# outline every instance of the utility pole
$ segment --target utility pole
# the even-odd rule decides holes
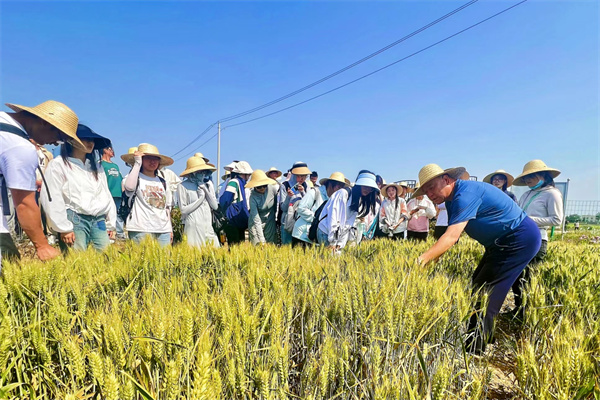
[[[221,125],[219,120],[218,125],[218,132],[217,153],[217,188],[218,188],[220,184],[221,176],[220,177],[221,166],[220,168],[221,162],[221,156],[220,152],[221,142]],[[218,193],[218,189],[217,190],[217,194]]]

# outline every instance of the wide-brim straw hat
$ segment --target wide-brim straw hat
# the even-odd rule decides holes
[[[366,172],[362,172],[364,173],[359,174],[354,184],[354,186],[358,186],[356,185],[370,187],[377,191],[378,192],[380,192],[380,190],[376,183],[376,177],[374,174]]]
[[[137,146],[137,150],[133,152],[138,151],[144,153],[144,156],[154,156],[160,158],[160,162],[159,167],[169,166],[175,163],[173,159],[160,153],[157,147],[151,144],[147,143],[142,143]],[[128,153],[120,157],[125,163],[133,165],[135,161],[135,157],[133,153]]]
[[[206,170],[213,171],[217,170],[215,166],[206,162],[204,158],[194,155],[188,159],[186,164],[186,168],[180,175],[181,177],[185,176],[194,172]]]
[[[342,183],[346,186],[344,187],[349,187],[350,185],[350,181],[346,178],[345,177],[343,173],[339,172],[335,172],[331,174],[329,178],[324,178],[319,181],[320,185],[325,185],[329,181],[333,181],[337,182]]]
[[[484,177],[483,182],[490,183],[491,185],[492,181],[492,178],[496,175],[503,175],[506,177],[507,183],[507,188],[513,185],[514,179],[512,175],[501,169],[499,169],[492,173],[491,173]]]
[[[265,171],[257,169],[252,172],[250,179],[245,186],[247,188],[253,188],[268,185],[277,185],[277,181],[268,177],[265,172]]]
[[[209,163],[209,159],[205,157],[202,153],[198,152],[194,154],[195,157],[199,157],[203,159],[207,163]]]
[[[398,183],[396,183],[404,189],[404,193],[413,193],[415,189],[411,188],[407,182],[406,181],[402,181]]]
[[[235,166],[233,168],[232,172],[240,174],[251,174],[254,172],[248,162],[244,161],[238,161],[240,162],[236,162]]]
[[[125,163],[125,157],[131,154],[133,154],[137,151],[137,147],[131,147],[128,149],[128,153],[124,155],[121,155],[120,157]]]
[[[530,160],[523,168],[523,172],[513,180],[513,185],[518,186],[526,186],[523,178],[528,175],[540,172],[547,172],[554,178],[558,177],[562,171],[552,168],[548,167],[542,160]]]
[[[266,171],[266,174],[268,174],[272,172],[277,172],[277,178],[281,177],[283,173],[275,167],[271,167],[270,169]]]
[[[428,164],[422,168],[419,172],[419,186],[414,192],[412,197],[416,197],[424,195],[422,189],[425,184],[434,179],[443,175],[448,175],[454,179],[460,179],[467,170],[463,167],[458,167],[443,169],[437,164]]]
[[[309,175],[311,174],[311,170],[307,167],[307,164],[302,162],[296,162],[292,167],[291,171],[290,172],[295,175]]]
[[[397,191],[397,196],[402,197],[406,192],[404,187],[398,184],[394,183],[389,183],[391,184],[387,184],[381,187],[381,193],[385,195],[387,198],[387,189],[390,187],[395,187]]]
[[[71,144],[82,149],[86,148],[77,136],[78,118],[76,114],[68,107],[64,104],[53,100],[48,100],[34,107],[29,107],[8,103],[5,104],[15,112],[26,111],[49,123],[58,129],[72,140]]]

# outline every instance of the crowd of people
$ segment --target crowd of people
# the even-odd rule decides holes
[[[522,312],[522,287],[528,276],[528,266],[543,260],[547,250],[548,228],[561,225],[563,214],[562,197],[553,180],[561,173],[538,160],[529,161],[516,178],[504,170],[493,171],[480,182],[472,181],[464,167],[444,169],[433,163],[421,168],[416,185],[405,180],[387,184],[382,177],[369,170],[361,170],[353,183],[337,170],[323,179],[304,162],[296,162],[284,173],[275,167],[253,170],[248,162],[236,160],[226,166],[222,185],[216,187],[213,175],[217,168],[200,152],[189,158],[185,170],[178,175],[168,168],[174,161],[151,144],[143,142],[120,157],[130,169],[124,177],[112,158],[116,156],[109,139],[80,123],[75,113],[63,103],[48,101],[34,107],[7,104],[14,112],[0,112],[0,182],[2,191],[3,221],[0,232],[1,257],[19,259],[19,252],[12,239],[8,222],[12,214],[34,245],[41,260],[48,260],[61,254],[49,241],[47,235],[56,235],[61,251],[88,249],[90,245],[101,252],[115,240],[127,239],[137,243],[149,237],[168,247],[173,241],[172,210],[178,206],[184,226],[184,239],[192,246],[230,246],[247,240],[256,245],[267,244],[302,246],[323,245],[338,254],[347,246],[378,238],[424,241],[428,238],[431,220],[435,219],[434,244],[416,259],[418,263],[425,264],[438,258],[458,241],[463,231],[485,247],[485,253],[473,276],[473,290],[488,287],[490,294],[481,329],[477,327],[477,314],[471,320],[470,330],[477,332],[469,345],[481,352],[491,337],[494,320],[510,288],[515,292],[515,315]],[[44,148],[44,144],[60,144],[60,155],[53,159]],[[519,200],[508,190],[513,185],[530,188]]]

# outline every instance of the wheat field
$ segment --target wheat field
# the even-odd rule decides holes
[[[193,249],[181,244],[164,250],[151,241],[138,248],[128,244],[99,255],[92,250],[47,263],[32,261],[4,266],[0,287],[0,398],[15,399],[477,399],[497,398],[490,389],[494,366],[487,356],[474,357],[464,351],[466,323],[476,302],[469,289],[470,276],[482,254],[482,248],[466,237],[436,264],[421,269],[413,261],[428,245],[378,240],[349,249],[341,256],[330,255],[325,249],[293,249],[287,247],[239,245],[230,249]],[[495,345],[511,362],[510,399],[599,399],[600,391],[600,247],[585,243],[551,242],[547,261],[536,267],[527,293],[525,323]]]

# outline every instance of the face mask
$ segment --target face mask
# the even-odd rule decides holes
[[[530,186],[530,190],[535,190],[539,188],[545,183],[544,180],[540,180],[535,186],[531,187]]]

